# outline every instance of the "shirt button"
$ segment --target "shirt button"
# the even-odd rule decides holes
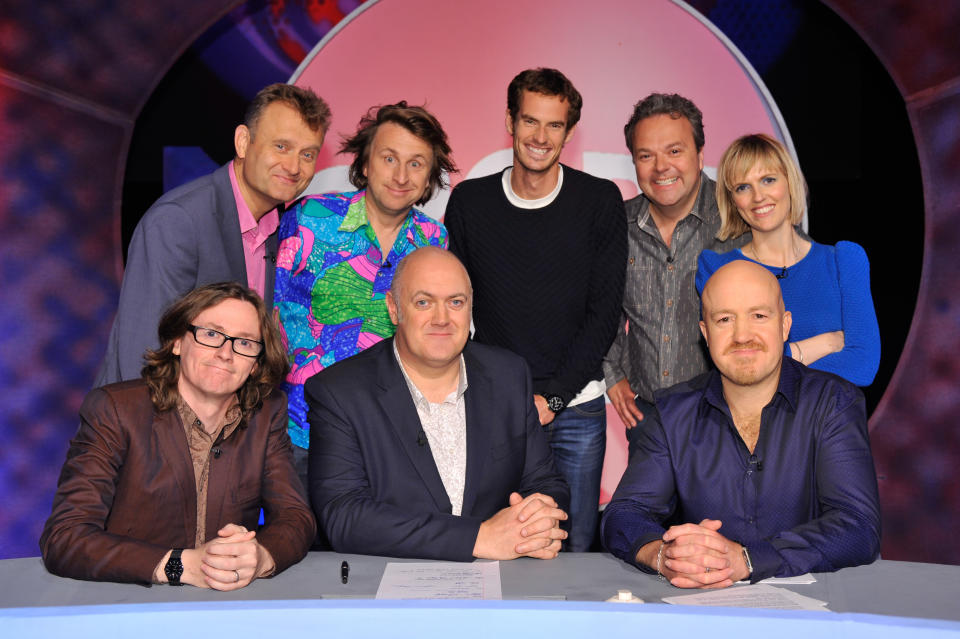
[[[673,301],[672,299],[668,299],[666,302],[666,306],[668,307],[672,307],[673,305]]]
[[[667,344],[670,340],[670,336],[668,335],[664,335],[663,337],[663,341]]]
[[[668,370],[664,370],[663,372],[663,376],[665,377],[669,377],[669,373],[670,374]]]
[[[633,265],[635,261],[633,257],[630,257],[629,260],[629,264]]]
[[[669,264],[667,268],[668,271],[672,271],[674,270],[674,266],[673,264]]]

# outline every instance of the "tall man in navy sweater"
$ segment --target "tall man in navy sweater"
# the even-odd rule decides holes
[[[496,175],[461,182],[450,196],[445,219],[451,250],[463,261],[473,282],[475,341],[508,348],[524,357],[532,370],[534,399],[541,423],[547,429],[556,463],[571,489],[568,551],[588,551],[596,528],[606,425],[602,360],[616,333],[622,299],[627,251],[624,203],[615,184],[559,164],[561,149],[572,137],[581,112],[582,97],[569,80],[557,70],[542,68],[523,71],[508,85],[506,129],[513,138],[513,165]]]

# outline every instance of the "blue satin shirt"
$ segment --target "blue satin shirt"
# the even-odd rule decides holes
[[[753,564],[752,581],[815,572],[826,572],[873,561],[879,553],[880,519],[877,482],[870,447],[863,395],[858,388],[837,376],[809,369],[789,358],[784,358],[777,392],[762,412],[759,438],[753,454],[749,452],[735,426],[723,395],[720,374],[715,370],[657,393],[657,410],[639,426],[638,447],[603,516],[601,532],[604,545],[612,554],[650,573],[649,567],[636,563],[636,552],[644,545],[661,537],[669,525],[719,518],[723,523],[718,533],[747,547]]]

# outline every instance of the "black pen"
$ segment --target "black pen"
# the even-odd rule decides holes
[[[348,584],[349,570],[350,570],[349,565],[347,561],[343,561],[340,570],[341,580],[343,584]]]

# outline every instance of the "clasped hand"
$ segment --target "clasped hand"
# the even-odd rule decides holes
[[[182,556],[184,567],[183,582],[200,587],[207,587],[224,591],[238,589],[244,587],[257,578],[272,572],[274,565],[272,557],[255,539],[256,533],[236,524],[228,524],[218,531],[218,536],[195,549],[185,550]]]
[[[660,541],[651,542],[643,548],[649,548],[644,562],[655,568],[661,542],[663,542],[660,570],[673,586],[684,588],[723,588],[749,576],[742,554],[741,545],[726,538],[718,532],[722,525],[722,521],[706,519],[697,524],[686,524],[669,527]]]
[[[509,496],[509,505],[481,524],[474,550],[474,557],[487,559],[506,560],[524,556],[543,559],[552,559],[559,553],[562,541],[568,534],[558,526],[567,516],[552,497],[538,493],[531,494],[525,498],[515,492]]]

